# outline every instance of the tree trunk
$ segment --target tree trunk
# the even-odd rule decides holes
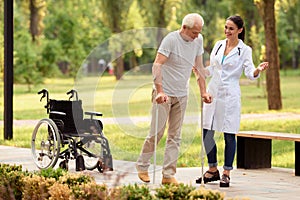
[[[123,57],[121,52],[117,52],[117,56],[118,55],[116,60],[116,64],[115,73],[116,80],[120,80],[122,77],[124,73],[124,62]]]
[[[40,1],[32,0],[30,0],[30,6],[29,4],[30,10],[30,30],[32,38],[32,41],[35,42],[37,41],[37,37],[40,36],[44,28],[43,22],[42,22],[45,15],[45,7],[46,5],[44,0]]]
[[[269,110],[278,110],[282,109],[282,105],[280,85],[280,66],[278,48],[278,42],[276,32],[276,27],[275,12],[274,8],[275,0],[263,0],[258,3],[258,7],[264,24],[266,44],[266,57],[269,64],[269,68],[266,72],[267,88],[268,102],[268,106]]]

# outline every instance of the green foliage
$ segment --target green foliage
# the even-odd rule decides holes
[[[43,177],[48,178],[54,178],[55,180],[59,180],[59,178],[65,175],[66,175],[66,170],[59,168],[56,169],[50,168],[46,169],[41,169],[41,170],[36,172],[35,174],[36,174]]]
[[[22,194],[23,180],[22,180],[25,175],[29,173],[25,172],[22,172],[22,166],[20,165],[15,165],[1,164],[0,162],[0,198],[2,198],[6,200],[15,200],[13,199],[21,200],[22,198]]]
[[[252,1],[227,1],[216,1],[188,0],[183,3],[178,0],[156,0],[142,1],[138,0],[126,1],[94,1],[79,0],[75,1],[21,1],[17,0],[14,7],[14,40],[15,57],[14,67],[15,83],[28,84],[28,90],[42,81],[42,77],[52,77],[60,75],[59,69],[65,76],[76,77],[81,65],[93,49],[100,45],[114,33],[119,33],[129,29],[148,27],[160,27],[172,30],[179,28],[183,16],[190,12],[198,12],[204,17],[205,25],[203,29],[204,41],[204,47],[207,53],[210,53],[215,41],[224,38],[223,29],[225,19],[231,14],[239,14],[245,19],[246,33],[246,43],[253,47],[254,59],[257,60],[260,53],[260,47],[264,42],[264,35],[262,23],[257,10]],[[282,68],[298,68],[299,59],[296,55],[300,52],[300,40],[297,34],[300,28],[299,24],[300,14],[299,9],[300,1],[278,1],[276,5],[277,32],[280,51],[280,63]],[[134,51],[121,53],[126,64],[130,65],[127,69],[147,63],[153,62],[155,55],[155,50],[139,49],[146,42],[144,34],[134,35],[125,38],[127,46],[134,45]],[[0,78],[3,77],[3,64],[4,60],[3,49],[3,36],[0,36]],[[106,61],[110,61],[111,55],[107,52],[97,52],[94,58],[98,60],[105,57]],[[0,30],[3,30],[3,24],[4,20],[0,20]],[[3,4],[0,4],[0,11],[3,15]],[[158,32],[158,39],[164,34]],[[24,34],[28,37],[24,41]],[[130,47],[120,47],[126,49],[130,49]],[[31,41],[35,38],[36,42]]]
[[[122,200],[144,200],[161,199],[178,200],[191,199],[222,200],[224,195],[217,191],[201,188],[196,190],[194,186],[181,184],[177,185],[164,185],[151,190],[147,185],[130,184],[111,188],[104,184],[97,184],[92,177],[79,173],[70,173],[52,169],[38,173],[34,173],[22,172],[22,166],[12,166],[5,164],[0,164],[0,199],[13,200],[27,200],[38,199],[61,200],[69,199],[74,200],[83,200],[87,199],[100,200],[113,200],[117,199]]]
[[[63,176],[60,177],[59,181],[60,183],[68,185],[70,187],[76,186],[92,182],[94,182],[94,178],[88,175],[82,174],[81,173],[75,174],[70,174],[68,173]]]
[[[73,187],[72,194],[73,198],[77,200],[84,200],[88,199],[99,200],[107,200],[109,195],[109,191],[108,187],[104,184],[98,184],[94,182],[90,182],[90,183],[83,184],[79,186]]]
[[[190,198],[188,199],[193,200],[203,199],[208,200],[223,200],[225,195],[223,194],[225,193],[220,193],[219,191],[215,190],[209,190],[205,189],[202,187],[198,188],[200,189],[194,190],[189,194]]]
[[[193,190],[196,188],[190,185],[186,185],[181,183],[178,185],[171,184],[169,185],[163,185],[162,187],[158,188],[155,189],[156,193],[155,196],[159,199],[179,200],[189,199],[188,198]]]
[[[153,198],[153,197],[150,192],[150,190],[147,186],[134,184],[135,185],[125,185],[120,187],[116,187],[112,189],[109,199],[114,200],[112,199],[127,200],[152,200]]]
[[[37,48],[33,45],[31,43],[30,37],[28,33],[23,32],[20,32],[18,36],[19,43],[16,43],[15,47],[14,66],[14,74],[15,80],[13,80],[17,83],[21,83],[29,85],[28,86],[28,91],[32,90],[31,89],[31,85],[34,85],[42,82],[42,78],[41,74],[38,69],[37,62],[39,58],[37,52]]]
[[[57,67],[58,61],[63,60],[63,49],[59,41],[58,40],[55,40],[51,41],[45,41],[45,43],[43,46],[43,48],[41,54],[41,58],[43,59],[40,59],[38,65],[38,69],[41,73],[41,76],[44,77],[53,77],[61,73]]]

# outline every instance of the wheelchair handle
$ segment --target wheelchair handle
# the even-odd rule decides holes
[[[47,103],[48,101],[48,93],[47,89],[43,89],[36,94],[43,94],[41,98],[40,99],[41,102],[43,98],[46,97],[47,97]]]
[[[43,89],[36,94],[43,94],[41,98],[40,97],[40,101],[41,103],[42,99],[46,97],[47,98],[47,102],[45,106],[43,107],[47,109],[47,113],[49,113],[49,94],[47,89]]]
[[[78,101],[78,94],[76,90],[73,89],[71,90],[66,93],[67,95],[71,95],[69,98],[69,100],[74,97],[74,93],[76,97],[76,101]]]

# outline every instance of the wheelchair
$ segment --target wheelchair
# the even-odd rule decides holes
[[[96,112],[85,112],[83,114],[82,101],[78,99],[78,94],[76,90],[70,90],[67,94],[70,98],[67,100],[61,100],[49,99],[49,94],[47,90],[43,89],[37,93],[41,95],[40,102],[44,98],[46,98],[46,103],[45,107],[50,118],[41,119],[36,125],[32,133],[31,148],[33,159],[37,167],[40,169],[54,168],[59,159],[62,159],[58,167],[68,170],[68,166],[69,160],[76,160],[76,171],[81,171],[86,169],[91,170],[97,168],[99,172],[109,171],[113,171],[113,163],[108,140],[104,135],[102,122],[94,117],[102,116],[102,113]]]

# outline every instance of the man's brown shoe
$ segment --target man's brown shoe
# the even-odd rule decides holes
[[[141,171],[137,165],[136,164],[136,169],[138,173],[138,177],[139,177],[141,181],[142,179],[142,181],[147,183],[150,182],[150,178],[148,174],[148,171]]]
[[[138,176],[140,179],[141,180],[144,182],[148,183],[149,181],[150,183],[150,178],[147,171],[143,172],[144,171],[138,171]]]
[[[179,184],[177,180],[175,180],[177,179],[173,177],[171,178],[162,178],[162,184],[171,184],[178,185]]]

